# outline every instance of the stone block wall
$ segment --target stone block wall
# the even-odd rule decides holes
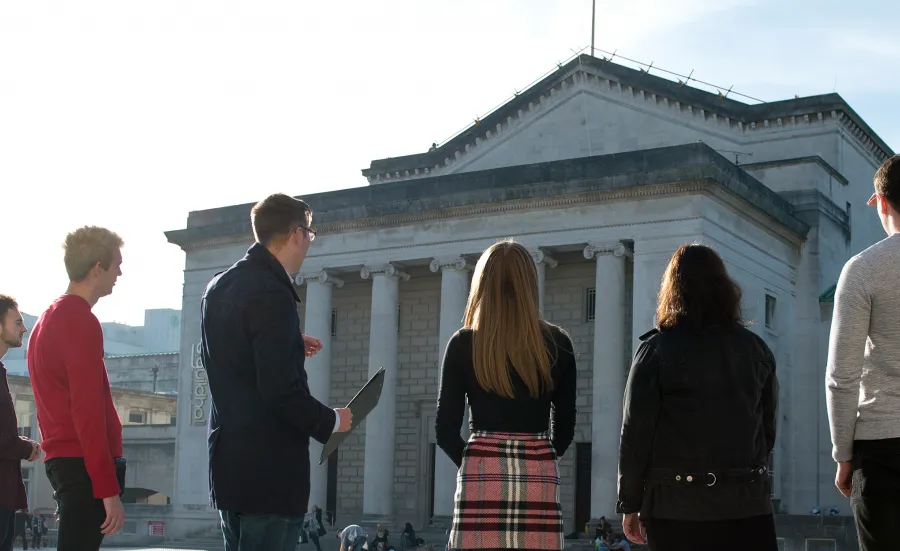
[[[400,283],[400,306],[398,359],[396,441],[394,483],[394,510],[398,523],[415,522],[420,508],[418,495],[427,495],[416,481],[424,479],[419,476],[426,467],[427,455],[422,453],[424,442],[430,442],[433,430],[422,418],[423,414],[430,420],[435,409],[439,383],[438,377],[441,354],[439,347],[439,321],[441,276],[426,269],[410,270],[411,277],[409,281]],[[440,449],[436,449],[435,454],[443,453]]]

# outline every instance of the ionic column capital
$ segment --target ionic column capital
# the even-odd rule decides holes
[[[585,258],[589,260],[604,256],[611,255],[617,257],[632,257],[633,253],[629,245],[623,241],[617,241],[608,243],[592,243],[585,247],[583,253]]]
[[[558,265],[558,261],[548,253],[540,248],[536,248],[529,251],[535,264],[542,264],[550,268],[554,268]]]
[[[446,268],[454,269],[458,271],[470,270],[473,266],[469,259],[463,256],[458,256],[454,257],[438,258],[436,257],[432,259],[429,265],[431,272],[436,273]]]
[[[323,271],[307,273],[298,273],[295,278],[296,285],[301,286],[305,283],[311,282],[322,283],[327,283],[339,288],[343,286],[344,281],[327,271],[323,270]]]
[[[368,265],[363,267],[360,272],[362,279],[370,279],[377,275],[382,275],[388,277],[393,277],[407,281],[411,278],[409,274],[401,270],[394,263],[387,263],[380,265]]]

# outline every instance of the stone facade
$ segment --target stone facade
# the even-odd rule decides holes
[[[128,461],[125,502],[165,504],[173,494],[175,439],[174,425],[176,420],[177,405],[175,396],[112,387],[113,400],[123,425],[123,440],[124,454]],[[41,441],[35,410],[33,394],[29,377],[8,375],[9,384],[19,423],[19,434]],[[26,481],[30,509],[38,508],[52,513],[56,508],[43,463],[40,459],[36,463],[22,462],[23,476]]]
[[[177,352],[170,353],[144,354],[117,356],[106,356],[105,361],[111,386],[126,389],[139,390],[147,392],[171,394],[177,394],[179,379],[179,356]]]
[[[513,236],[531,249],[539,274],[543,315],[571,333],[577,352],[579,396],[576,441],[560,462],[566,531],[581,530],[588,519],[613,515],[622,390],[638,337],[653,326],[656,292],[671,252],[685,242],[703,242],[717,249],[744,291],[744,312],[775,352],[781,376],[781,411],[778,441],[771,466],[779,512],[798,519],[816,508],[849,514],[849,507],[834,489],[822,389],[830,308],[818,300],[850,255],[883,237],[879,223],[865,207],[875,169],[891,151],[837,94],[749,106],[582,55],[433,152],[374,161],[364,172],[372,186],[304,196],[313,207],[318,236],[297,279],[303,331],[326,340],[326,348],[306,365],[314,395],[333,406],[343,405],[382,364],[388,370],[381,404],[344,443],[332,462],[314,469],[311,500],[337,515],[338,522],[387,520],[393,524],[444,524],[452,510],[454,473],[440,450],[434,451],[434,411],[443,345],[460,324],[472,262],[495,240]],[[191,213],[185,229],[168,232],[169,240],[186,250],[182,337],[180,417],[193,420],[179,425],[177,485],[173,509],[176,535],[207,531],[214,517],[206,506],[205,377],[193,354],[199,339],[199,296],[211,277],[241,257],[251,242],[247,204]],[[801,526],[785,516],[779,526]],[[315,464],[322,448],[310,450]]]

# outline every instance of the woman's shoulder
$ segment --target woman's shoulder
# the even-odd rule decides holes
[[[572,343],[571,338],[566,330],[562,326],[558,325],[545,321],[541,323],[543,323],[555,341],[562,343]]]
[[[463,343],[470,343],[474,334],[473,328],[469,327],[463,327],[459,329],[451,336],[450,341],[460,344]]]

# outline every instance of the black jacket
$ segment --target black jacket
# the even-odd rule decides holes
[[[685,326],[659,332],[655,330],[642,336],[626,386],[619,466],[619,489],[617,513],[641,512],[642,517],[700,521],[742,518],[772,513],[771,487],[766,467],[775,442],[776,411],[778,392],[774,356],[763,340],[746,328],[693,330]],[[695,483],[684,484],[690,474]]]
[[[310,487],[309,436],[323,443],[332,435],[336,419],[334,411],[311,396],[304,367],[305,355],[296,307],[299,301],[289,275],[273,255],[261,245],[255,243],[248,251],[246,256],[226,271],[216,276],[206,289],[201,302],[201,337],[202,357],[209,381],[211,398],[208,439],[211,506],[218,509],[250,514],[276,514],[301,517],[306,513]]]

